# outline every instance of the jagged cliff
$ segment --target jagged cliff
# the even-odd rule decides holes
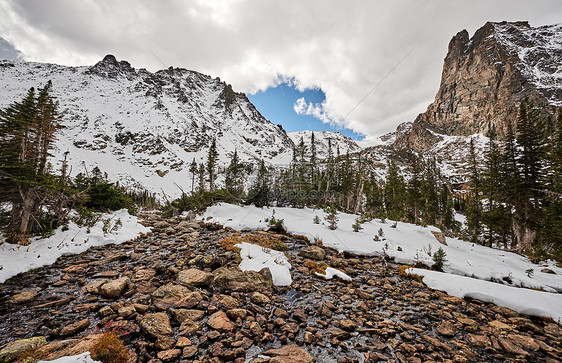
[[[417,151],[426,151],[442,139],[441,135],[467,136],[477,133],[487,134],[488,125],[493,125],[500,137],[505,135],[508,123],[515,121],[520,101],[526,96],[530,99],[547,114],[554,115],[557,106],[562,106],[562,24],[533,28],[526,22],[509,22],[494,23],[488,22],[470,38],[468,32],[464,30],[455,35],[449,43],[448,52],[444,62],[441,83],[434,101],[425,112],[419,115],[410,127],[400,126],[396,133],[395,146],[411,148]]]

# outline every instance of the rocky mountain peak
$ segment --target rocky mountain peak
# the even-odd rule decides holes
[[[398,130],[395,146],[411,148],[417,151],[426,151],[443,138],[438,135],[468,136],[477,133],[486,134],[490,126],[495,128],[500,138],[506,134],[508,124],[515,121],[519,104],[523,98],[527,97],[547,115],[555,115],[557,107],[562,105],[562,25],[545,26],[536,28],[531,27],[528,22],[488,22],[470,38],[467,30],[462,30],[451,39],[444,62],[441,83],[434,101],[425,111],[416,118],[409,131]]]
[[[108,54],[102,60],[91,67],[85,73],[92,74],[96,74],[108,78],[116,78],[120,75],[123,75],[129,78],[136,75],[135,69],[131,66],[129,62],[125,61],[118,61],[114,55]]]

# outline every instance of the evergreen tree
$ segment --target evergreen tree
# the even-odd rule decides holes
[[[269,201],[269,194],[270,190],[269,185],[271,181],[271,175],[262,158],[257,173],[256,179],[248,192],[248,196],[247,203],[254,204],[259,207],[263,206],[268,205]]]
[[[208,179],[209,187],[209,191],[213,192],[215,189],[215,182],[217,174],[216,163],[218,155],[216,147],[216,141],[217,140],[213,139],[209,150],[207,159],[206,168]]]
[[[475,148],[473,139],[470,140],[469,159],[470,181],[470,193],[467,198],[465,210],[466,214],[468,231],[473,242],[478,242],[481,231],[481,223],[482,219],[481,212],[481,207],[479,195],[480,189],[480,173],[478,167],[478,163],[476,156]]]
[[[519,147],[516,159],[519,167],[521,169],[518,196],[515,205],[515,214],[513,220],[515,234],[519,250],[529,250],[536,243],[541,223],[540,217],[541,193],[542,187],[541,183],[544,179],[542,164],[544,156],[544,122],[540,117],[539,112],[530,101],[526,100],[521,101],[517,124],[517,132],[516,139]]]
[[[237,154],[236,149],[229,165],[226,170],[225,175],[225,186],[228,192],[232,194],[236,198],[240,197],[243,192],[244,184],[243,186],[243,181],[244,165],[240,161]]]
[[[198,192],[202,192],[205,191],[205,165],[206,164],[203,163],[199,164],[198,173]]]
[[[198,166],[196,160],[195,162],[195,158],[194,157],[189,167],[189,172],[190,172],[192,176],[191,181],[191,192],[193,195],[194,191],[194,186],[196,174],[198,173]]]
[[[8,227],[9,231],[7,241],[11,243],[28,244],[27,234],[34,230],[35,226],[41,227],[39,223],[43,209],[43,205],[54,186],[54,179],[48,174],[47,165],[47,160],[55,132],[60,126],[60,121],[57,110],[57,105],[50,95],[51,83],[50,81],[36,94],[34,87],[30,89],[22,101],[13,103],[6,109],[0,112],[0,148],[2,152],[0,158],[0,200],[11,204],[11,215]]]
[[[406,193],[405,183],[399,169],[396,165],[394,161],[388,161],[387,166],[387,173],[386,184],[384,189],[385,201],[385,206],[388,218],[395,220],[401,220],[404,216]]]

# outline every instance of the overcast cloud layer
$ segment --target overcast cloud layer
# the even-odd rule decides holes
[[[72,65],[92,65],[108,54],[127,60],[135,67],[154,71],[170,66],[182,67],[219,77],[241,92],[255,92],[277,84],[284,79],[293,78],[301,89],[319,87],[326,93],[326,101],[320,105],[296,105],[295,109],[318,115],[323,120],[341,125],[372,137],[391,131],[401,122],[412,121],[433,99],[439,85],[442,64],[450,38],[464,28],[471,34],[488,21],[502,21],[529,20],[532,26],[554,24],[562,20],[562,0],[453,1],[449,0],[329,1],[201,0],[197,1],[109,0],[0,0],[0,36],[14,44],[27,60]],[[412,53],[346,119],[342,119],[412,49]]]

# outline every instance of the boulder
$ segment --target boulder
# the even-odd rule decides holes
[[[216,330],[223,331],[221,332],[231,331],[234,329],[234,325],[223,311],[217,311],[209,317],[209,319],[207,323],[210,327]]]
[[[118,279],[113,280],[106,283],[101,286],[100,291],[101,295],[106,298],[116,298],[120,296],[129,282],[129,277],[123,277]]]
[[[38,292],[36,291],[31,290],[27,291],[24,291],[16,294],[12,296],[8,299],[8,303],[13,304],[21,304],[29,302],[35,299],[35,298],[38,294]]]
[[[169,283],[160,287],[152,293],[152,299],[155,304],[159,304],[164,305],[173,306],[190,294],[191,292],[189,289],[183,286],[172,283]]]
[[[41,336],[25,339],[21,339],[13,341],[4,346],[0,351],[0,362],[5,363],[11,362],[15,360],[19,356],[28,352],[31,352],[47,344],[46,337]]]
[[[211,284],[211,287],[217,290],[238,291],[262,291],[269,290],[273,285],[271,274],[268,268],[263,268],[260,272],[250,271],[241,271],[238,267],[232,268],[224,267],[220,267],[213,272],[215,277]]]
[[[173,333],[167,313],[160,312],[158,313],[152,313],[146,314],[138,319],[138,323],[144,333],[152,337],[158,338],[159,336],[166,335],[170,335]]]
[[[270,349],[262,354],[273,357],[268,361],[271,363],[309,363],[314,362],[314,358],[307,352],[302,348],[295,344],[290,344],[277,349]]]
[[[177,322],[181,324],[182,322],[186,320],[190,320],[195,321],[200,319],[204,316],[205,312],[201,310],[187,309],[179,308],[181,309],[172,309],[170,312],[172,316]]]
[[[68,336],[73,335],[89,327],[90,323],[90,319],[86,318],[79,321],[69,325],[64,326],[60,331],[59,334],[61,336]]]
[[[197,269],[190,269],[186,270],[180,271],[177,278],[177,282],[183,285],[190,286],[196,286],[201,287],[208,286],[213,280],[215,276],[211,273],[207,272]]]
[[[447,241],[446,243],[446,238],[443,232],[439,231],[431,231],[431,232],[439,243],[444,245],[447,246],[448,246]]]
[[[324,249],[319,246],[315,245],[311,245],[299,251],[299,255],[300,255],[306,258],[316,260],[323,260],[326,258],[326,254],[324,250]]]

